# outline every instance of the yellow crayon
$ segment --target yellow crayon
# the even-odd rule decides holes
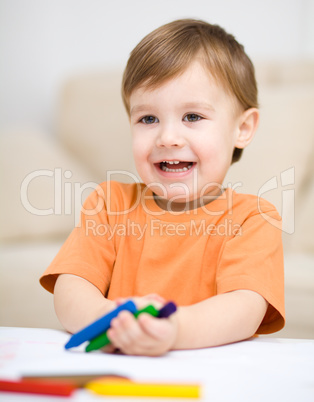
[[[119,380],[121,379],[113,380],[99,379],[86,384],[86,388],[96,394],[110,396],[128,396],[151,397],[164,397],[187,398],[200,398],[200,385],[194,384],[148,383],[140,383],[127,380]]]

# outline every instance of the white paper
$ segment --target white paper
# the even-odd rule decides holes
[[[203,400],[214,401],[264,401],[314,401],[314,340],[293,340],[266,338],[259,338],[220,347],[197,350],[181,351],[173,351],[162,357],[136,357],[120,355],[111,355],[100,352],[84,353],[85,345],[67,351],[63,348],[70,335],[61,331],[42,329],[2,328],[0,332],[0,378],[17,378],[28,375],[106,374],[107,373],[121,375],[140,381],[198,382],[203,386]]]

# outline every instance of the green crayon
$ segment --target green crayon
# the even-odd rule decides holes
[[[111,343],[107,335],[107,331],[90,340],[90,341],[85,350],[88,352],[95,350],[97,350]],[[158,311],[154,306],[150,305],[149,305],[144,308],[132,314],[137,318],[141,313],[147,313],[153,316],[158,316]]]

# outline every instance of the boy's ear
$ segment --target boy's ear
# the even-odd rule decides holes
[[[257,108],[250,108],[242,113],[239,120],[239,129],[237,138],[235,143],[235,147],[242,149],[246,147],[252,140],[257,129],[259,122],[259,112]]]

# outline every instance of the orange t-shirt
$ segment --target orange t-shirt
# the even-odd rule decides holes
[[[179,305],[190,305],[219,294],[240,289],[249,289],[262,295],[269,302],[269,308],[257,333],[272,333],[284,327],[284,282],[283,255],[281,235],[281,219],[274,206],[264,200],[251,195],[239,194],[228,188],[223,194],[205,206],[193,210],[175,213],[165,211],[157,206],[151,191],[143,184],[125,184],[112,181],[101,184],[87,199],[82,210],[80,223],[72,232],[51,264],[40,279],[42,286],[52,293],[57,276],[64,273],[77,275],[91,282],[108,298],[112,300],[118,297],[142,296],[151,293],[158,293],[167,300],[172,300]]]

